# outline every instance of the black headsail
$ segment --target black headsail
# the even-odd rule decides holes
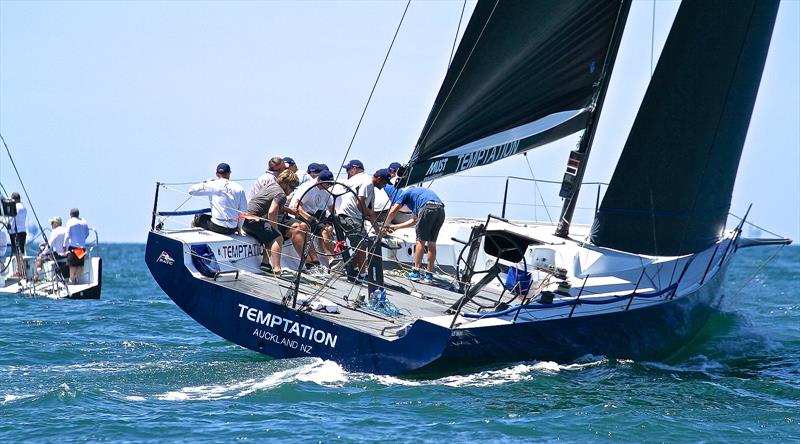
[[[561,138],[586,128],[614,31],[620,16],[627,16],[629,0],[480,0],[475,9],[428,118],[411,159],[412,168],[405,175],[409,185],[493,162]]]
[[[681,255],[701,251],[718,241],[725,227],[737,170],[768,50],[779,2],[775,0],[684,0],[680,7],[659,61],[592,228],[592,242],[598,245],[635,253],[657,255]]]

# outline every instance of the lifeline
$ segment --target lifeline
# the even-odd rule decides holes
[[[239,315],[240,319],[246,317],[249,321],[268,326],[273,328],[283,326],[282,330],[286,333],[295,335],[303,339],[309,339],[321,344],[335,348],[338,336],[321,330],[314,329],[313,327],[303,324],[269,313],[265,313],[259,309],[252,308],[240,303],[238,305],[240,309]]]

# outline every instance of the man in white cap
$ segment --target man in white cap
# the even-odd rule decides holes
[[[54,258],[58,265],[60,271],[66,268],[66,262],[67,250],[64,245],[65,237],[67,234],[67,229],[62,226],[62,219],[58,215],[49,219],[51,226],[51,230],[47,244],[43,241],[40,245],[41,251],[37,259],[37,269],[42,268],[43,262],[45,260]]]

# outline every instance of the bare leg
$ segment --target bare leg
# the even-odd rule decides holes
[[[424,253],[424,242],[418,239],[416,242],[415,252],[414,269],[419,270],[421,269],[421,265]]]
[[[299,257],[303,257],[303,249],[308,233],[309,228],[307,224],[301,222],[293,224],[290,230],[290,235],[294,247]],[[318,259],[314,250],[313,245],[310,245],[306,262],[318,262]]]
[[[279,236],[271,243],[270,250],[271,262],[273,269],[273,271],[277,273],[281,271],[281,256],[283,239],[281,235],[277,235]]]
[[[433,269],[436,259],[436,245],[435,241],[427,241],[428,249],[428,258],[427,269],[428,273],[432,273]]]

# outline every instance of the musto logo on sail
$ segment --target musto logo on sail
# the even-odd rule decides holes
[[[245,318],[252,322],[268,327],[268,329],[255,328],[252,335],[277,344],[294,349],[298,349],[307,354],[311,354],[312,345],[302,343],[296,338],[335,348],[338,336],[322,330],[270,313],[239,303],[239,318]]]

